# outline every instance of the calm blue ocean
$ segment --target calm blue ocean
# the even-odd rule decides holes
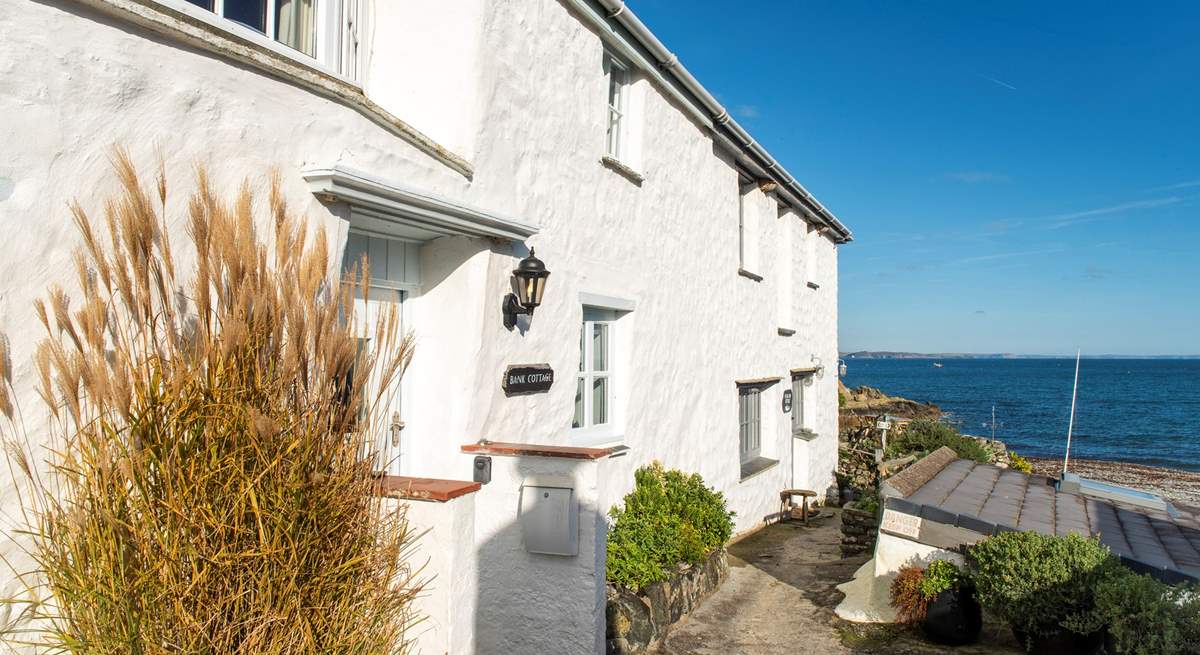
[[[851,387],[866,385],[880,388],[888,394],[938,404],[964,433],[990,436],[991,407],[996,406],[997,437],[1024,455],[1062,458],[1070,411],[1074,359],[1019,359],[941,360],[944,368],[935,368],[930,360],[879,359],[848,359],[844,382]],[[1072,457],[1132,462],[1200,471],[1200,360],[1083,360],[1081,365],[1075,435],[1072,444]]]

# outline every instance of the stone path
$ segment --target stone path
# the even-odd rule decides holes
[[[839,620],[832,611],[843,595],[834,586],[848,580],[867,557],[840,558],[840,516],[825,509],[825,515],[806,526],[788,523],[769,527],[730,547],[730,574],[728,580],[693,613],[676,624],[654,652],[660,655],[833,655],[845,653],[880,653],[920,655],[946,653],[1019,653],[1004,629],[989,625],[980,645],[959,649],[931,646],[909,631],[889,626],[864,627]]]

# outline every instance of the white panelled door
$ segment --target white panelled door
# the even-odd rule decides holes
[[[410,291],[417,288],[419,244],[351,231],[342,268],[348,272],[356,270],[365,256],[370,270],[370,285],[366,298],[358,297],[355,303],[355,322],[359,329],[359,349],[365,353],[373,352],[377,344],[372,343],[377,324],[391,311],[396,312],[400,322],[400,334],[404,333],[408,319],[404,302]],[[362,417],[373,427],[363,448],[375,453],[375,469],[380,473],[399,475],[408,466],[405,455],[409,450],[404,428],[401,380],[396,380],[376,399],[380,383],[378,371],[373,371],[363,400]]]

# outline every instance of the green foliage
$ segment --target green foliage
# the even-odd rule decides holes
[[[847,398],[843,392],[839,391],[838,396],[838,404],[839,408],[844,408],[847,403]]]
[[[607,580],[636,590],[653,582],[667,579],[680,563],[698,563],[709,553],[723,546],[731,536],[733,527],[732,513],[728,511],[722,494],[706,486],[699,475],[664,469],[658,462],[635,471],[635,488],[625,497],[623,509],[615,507],[609,512],[613,525],[609,532],[607,551]]]
[[[926,572],[915,566],[907,565],[899,569],[890,587],[890,603],[897,611],[897,622],[904,624],[913,624],[923,621],[925,617],[929,599],[923,590]]]
[[[863,495],[853,503],[853,508],[863,511],[878,514],[880,507],[880,500],[878,496],[878,490],[875,488],[870,488],[863,491]]]
[[[954,563],[946,560],[934,560],[925,571],[921,584],[921,591],[926,598],[931,600],[940,593],[947,590],[959,588],[965,580],[964,572]]]
[[[1021,456],[1016,451],[1009,451],[1010,464],[1010,468],[1026,474],[1032,474],[1032,464],[1028,459]]]
[[[1200,643],[1200,602],[1183,587],[1171,587],[1152,578],[1121,568],[1097,585],[1094,591],[1095,611],[1069,618],[1065,626],[1077,632],[1084,633],[1106,627],[1119,652],[1128,655],[1179,655],[1196,652],[1196,645]]]
[[[1096,607],[1094,592],[1097,585],[1112,576],[1120,565],[1099,542],[1072,535],[1062,538],[1031,532],[1005,532],[982,541],[968,551],[968,561],[978,600],[998,616],[1029,635],[1044,635],[1069,624],[1078,626],[1093,620]]]
[[[975,439],[962,435],[952,427],[941,422],[924,419],[912,421],[904,431],[889,440],[886,455],[889,460],[911,454],[922,457],[944,446],[948,446],[961,458],[986,463],[991,460],[991,453]]]

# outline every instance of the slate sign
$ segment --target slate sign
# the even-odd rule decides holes
[[[783,393],[782,404],[782,409],[783,413],[790,413],[793,405],[793,391],[790,389],[785,389]]]
[[[502,383],[505,392],[508,396],[544,392],[549,390],[554,380],[554,373],[549,364],[532,364],[530,365],[511,365],[506,369]]]

